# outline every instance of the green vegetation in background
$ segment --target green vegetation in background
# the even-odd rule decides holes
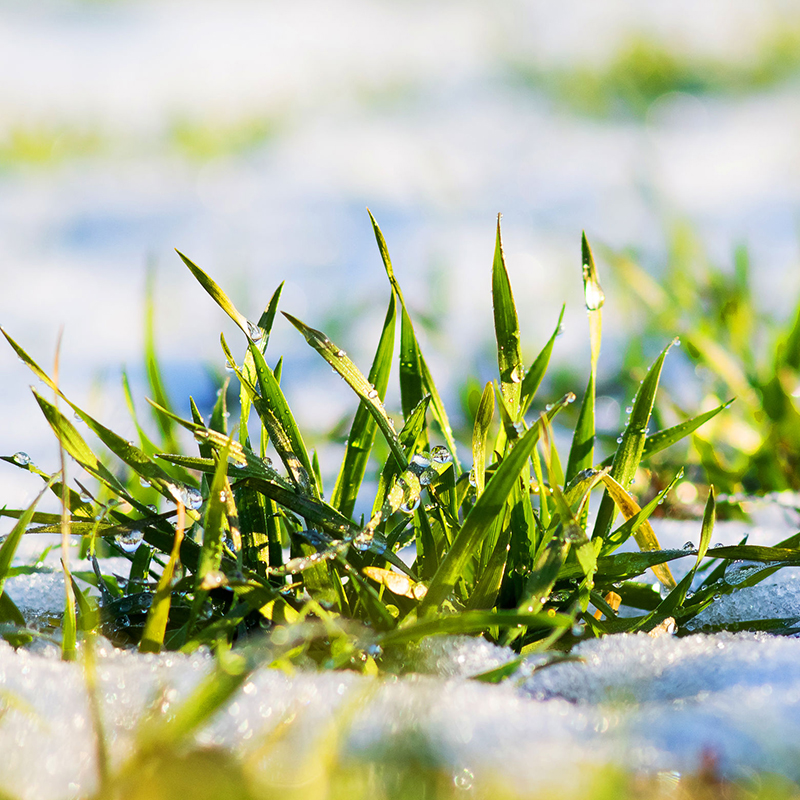
[[[474,422],[471,468],[462,469],[444,406],[419,345],[384,238],[372,220],[390,288],[388,310],[368,378],[327,335],[285,312],[285,317],[352,389],[358,401],[337,483],[328,501],[321,483],[316,455],[309,451],[281,387],[282,361],[267,348],[281,297],[278,289],[255,324],[241,313],[211,276],[184,256],[180,256],[206,292],[239,327],[245,346],[238,360],[223,336],[220,342],[242,398],[237,426],[228,430],[227,380],[207,421],[190,399],[188,416],[168,406],[151,332],[147,337],[147,370],[158,437],[154,442],[141,431],[139,445],[122,438],[63,396],[50,376],[4,331],[14,351],[72,413],[64,413],[40,391],[33,394],[64,449],[92,477],[70,492],[68,523],[89,554],[102,539],[132,559],[130,580],[82,572],[74,577],[101,588],[100,603],[79,593],[84,623],[95,603],[95,629],[145,650],[227,646],[260,636],[271,642],[292,642],[279,661],[339,668],[402,670],[415,643],[430,635],[480,633],[525,655],[555,645],[568,649],[578,638],[685,623],[720,596],[739,588],[724,578],[730,560],[746,559],[765,564],[749,585],[783,565],[800,565],[796,536],[773,548],[741,546],[713,549],[715,568],[690,594],[687,578],[676,584],[667,565],[677,558],[704,559],[713,528],[714,492],[710,492],[699,550],[661,550],[648,519],[683,474],[680,469],[644,504],[631,494],[631,483],[641,467],[718,415],[724,403],[659,431],[648,430],[670,341],[645,374],[613,456],[604,464],[593,462],[594,395],[603,293],[588,241],[581,247],[585,295],[590,315],[592,367],[566,470],[552,428],[576,395],[542,403],[537,394],[554,352],[558,327],[531,361],[525,355],[498,222],[491,276],[499,379],[486,385]],[[384,405],[398,317],[401,415],[391,412]],[[7,596],[2,594],[2,634],[18,643],[33,635]],[[118,461],[112,469],[92,450],[72,420],[75,415]],[[32,511],[33,532],[61,531],[60,517]],[[12,573],[11,562],[19,537],[11,537],[0,552],[0,580]],[[19,453],[3,459],[48,481],[57,480]],[[176,453],[176,426],[188,431],[198,444],[196,453]],[[640,578],[651,568],[668,592],[662,600]],[[377,492],[365,502],[361,482],[370,469],[378,476]],[[603,494],[596,520],[587,514],[592,493]],[[632,536],[642,552],[617,552]],[[627,615],[619,615],[609,600],[618,594]],[[383,440],[385,456],[375,463],[377,439]],[[354,518],[355,507],[373,508],[367,517]],[[27,512],[5,510],[0,513],[22,519]],[[251,416],[259,433],[251,439]]]
[[[795,78],[800,70],[800,28],[792,22],[772,32],[763,39],[754,56],[735,61],[699,54],[682,53],[656,39],[642,35],[633,36],[618,49],[607,64],[594,68],[571,65],[565,68],[548,69],[523,60],[514,61],[510,66],[513,75],[531,88],[544,90],[560,104],[578,113],[596,116],[622,115],[642,118],[656,99],[671,92],[699,95],[737,96],[761,91]]]
[[[800,489],[800,298],[788,321],[780,321],[771,309],[761,309],[755,295],[756,278],[744,247],[737,251],[732,270],[724,270],[710,262],[698,240],[686,225],[677,225],[673,230],[668,258],[658,283],[627,253],[607,252],[615,284],[626,289],[617,296],[625,314],[635,321],[638,332],[630,337],[625,360],[625,373],[640,374],[647,368],[641,354],[649,349],[647,345],[665,329],[679,332],[683,345],[680,357],[690,366],[703,408],[713,408],[724,398],[737,397],[730,411],[691,435],[692,452],[676,452],[683,463],[698,464],[702,471],[692,470],[693,477],[700,482],[713,482],[721,492],[756,494]],[[683,413],[680,400],[668,386],[659,398],[658,415],[663,421],[680,417]],[[677,465],[665,456],[655,466],[666,474]]]

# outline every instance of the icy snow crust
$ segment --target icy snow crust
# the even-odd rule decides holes
[[[457,773],[466,768],[476,775],[489,774],[501,764],[504,777],[523,786],[558,786],[575,779],[575,768],[607,764],[647,771],[692,771],[711,753],[725,774],[734,777],[750,770],[774,770],[800,780],[800,640],[756,634],[726,634],[652,638],[638,633],[582,643],[575,652],[583,660],[550,666],[496,686],[468,680],[467,675],[499,665],[513,654],[478,639],[454,638],[428,645],[423,660],[439,674],[380,680],[351,673],[299,673],[291,677],[275,669],[261,669],[198,736],[198,743],[221,745],[246,753],[290,713],[298,714],[293,740],[313,748],[314,736],[354,704],[359,710],[343,730],[344,753],[357,758],[379,757],[412,736],[434,760]],[[22,798],[60,798],[90,791],[96,786],[94,737],[81,664],[61,663],[55,647],[34,655],[0,643],[0,696],[4,711],[0,725],[1,778],[4,790]],[[118,765],[131,750],[137,726],[148,712],[167,713],[189,694],[214,663],[208,654],[147,656],[117,651],[105,644],[98,648],[98,683],[101,711],[113,761]]]
[[[583,642],[572,653],[581,659],[536,669],[542,657],[532,657],[514,677],[497,686],[468,679],[514,658],[512,651],[469,636],[430,640],[420,648],[416,675],[378,680],[349,672],[285,674],[276,669],[259,669],[225,708],[196,736],[198,745],[220,745],[244,754],[262,742],[265,734],[293,713],[292,745],[312,748],[331,723],[338,723],[345,756],[378,759],[412,743],[457,777],[466,770],[478,777],[498,771],[525,790],[535,787],[571,788],[589,768],[610,765],[634,770],[692,772],[710,757],[727,777],[745,776],[752,770],[776,771],[800,781],[800,639],[748,633],[674,636],[621,635]],[[16,651],[0,640],[0,786],[15,797],[41,800],[78,796],[97,788],[94,736],[81,663],[62,663],[57,646],[40,640],[31,651]],[[112,761],[118,767],[133,750],[137,728],[149,713],[169,714],[214,666],[208,653],[147,655],[121,651],[102,641],[96,649],[99,701]],[[797,569],[782,569],[760,584],[722,598],[694,621],[694,627],[768,618],[800,619],[800,576]],[[9,578],[5,588],[28,617],[58,613],[63,605],[63,577],[55,571]],[[774,503],[754,510],[758,524],[719,523],[713,541],[731,543],[748,533],[750,543],[771,543],[797,527],[796,511],[783,512]],[[679,547],[700,524],[657,521],[657,532],[664,546]],[[43,537],[24,537],[16,563],[28,562],[42,546]],[[124,576],[128,561],[108,558],[103,571]],[[742,563],[728,570],[731,582],[753,566]],[[692,558],[673,563],[676,577],[691,565]],[[88,563],[73,560],[73,570],[90,569]],[[54,565],[58,554],[53,551],[44,563]]]

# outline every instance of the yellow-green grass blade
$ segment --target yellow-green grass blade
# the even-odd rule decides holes
[[[183,540],[185,528],[185,509],[182,503],[178,501],[178,518],[175,530],[175,534],[169,560],[162,573],[146,619],[144,628],[139,645],[139,652],[159,652],[163,644],[171,606],[172,582],[179,559],[181,544]]]
[[[566,306],[562,305],[557,325],[553,333],[524,376],[521,388],[521,401],[520,416],[524,416],[531,404],[548,368],[555,341],[561,331]]]
[[[352,424],[348,437],[344,456],[331,499],[331,505],[347,516],[351,516],[372,449],[377,428],[377,423],[368,403],[361,399]],[[367,380],[378,393],[378,399],[383,403],[388,385],[395,338],[396,320],[396,301],[394,292],[392,292],[380,339]]]
[[[437,570],[429,586],[429,590],[422,604],[421,613],[437,609],[449,595],[470,558],[476,554],[483,538],[502,509],[541,434],[541,426],[538,421],[526,433],[500,464],[470,512],[456,538]],[[573,399],[575,395],[568,395],[546,413],[550,419]]]
[[[49,490],[58,478],[58,474],[53,475],[25,511],[21,513],[17,522],[11,531],[5,538],[0,546],[0,593],[2,593],[5,580],[8,575],[15,553],[28,526],[34,517],[36,507],[41,499]]]
[[[261,352],[265,353],[271,333],[278,306],[284,285],[283,281],[274,292],[265,310],[258,321],[258,327],[263,337],[256,344]],[[240,386],[240,423],[239,436],[241,444],[248,444],[249,440],[247,425],[252,404],[251,394],[243,383]],[[252,354],[248,350],[245,355],[241,370],[251,385],[255,385],[257,378]],[[274,371],[276,379],[280,383],[279,375]]]
[[[399,379],[401,399],[401,406],[404,421],[418,404],[425,393],[423,386],[421,363],[421,354],[410,317],[404,305],[401,309],[401,327],[399,361]],[[427,446],[427,441],[422,445]]]
[[[568,483],[585,470],[592,469],[594,460],[595,422],[595,402],[596,398],[595,375],[592,370],[582,401],[576,426],[574,432],[565,477]]]
[[[614,479],[613,473],[604,475],[602,479],[606,487],[607,495],[627,520],[639,514],[642,510],[638,504],[622,485]],[[640,550],[645,551],[661,550],[661,546],[648,520],[644,518],[637,528],[633,530],[633,535]],[[669,589],[674,589],[676,583],[667,565],[658,565],[653,568],[653,572],[662,584]]]
[[[730,406],[735,401],[732,399],[709,411],[696,416],[676,425],[647,436],[642,453],[642,461],[676,443],[692,433],[705,423]],[[610,466],[613,462],[613,454],[603,461],[600,466]]]
[[[242,314],[238,310],[218,284],[206,273],[181,252],[176,250],[177,253],[194,276],[208,294],[235,323],[250,340],[259,341],[262,337],[261,332]]]
[[[521,353],[519,321],[504,257],[501,233],[501,215],[497,216],[496,239],[492,273],[492,291],[495,335],[497,347],[497,357],[501,384],[501,392],[512,417],[515,421],[519,419],[521,388],[524,370]]]
[[[297,454],[285,428],[276,412],[271,407],[235,363],[223,335],[219,338],[225,355],[238,378],[242,387],[248,395],[262,423],[263,429],[285,466],[295,486],[306,489],[310,484],[312,471],[308,471]],[[279,385],[278,365],[271,379],[267,378],[271,386]],[[309,460],[303,443],[302,448],[306,453],[306,460]],[[269,367],[263,373],[268,376]],[[280,404],[282,394],[277,397]],[[288,409],[284,398],[283,405]]]
[[[456,635],[482,632],[491,628],[514,628],[518,627],[538,629],[569,628],[573,623],[572,617],[562,614],[537,613],[533,614],[516,611],[503,611],[471,610],[456,614],[438,615],[432,618],[428,618],[397,628],[378,637],[378,641],[383,647],[404,645],[418,641],[429,636],[442,635]]]
[[[431,400],[430,395],[426,395],[405,422],[397,436],[403,450],[406,465],[412,454],[422,447],[421,443],[427,408]],[[370,516],[374,517],[383,506],[386,496],[396,476],[402,472],[394,456],[386,459],[382,469],[372,510]]]
[[[667,486],[655,496],[638,512],[629,517],[625,517],[625,522],[612,532],[606,539],[602,550],[603,554],[611,553],[616,549],[638,530],[639,526],[650,517],[660,503],[661,504],[669,493],[682,478],[685,472],[682,467]]]
[[[151,266],[147,272],[145,296],[144,353],[146,372],[149,386],[153,397],[159,406],[170,409],[171,405],[167,395],[155,346],[155,327],[154,323],[155,309],[155,271]],[[161,449],[174,452],[178,450],[178,443],[175,437],[173,423],[171,419],[160,414],[153,408],[154,419],[161,433],[162,441]]]
[[[676,339],[667,345],[650,368],[640,387],[634,402],[627,426],[623,433],[615,454],[610,475],[618,483],[623,487],[627,486],[632,482],[642,457],[650,419],[665,357],[673,345],[677,343]],[[610,494],[605,492],[597,516],[593,536],[606,539],[615,515],[615,506]]]
[[[284,316],[301,332],[311,346],[323,357],[354,391],[365,405],[384,437],[401,469],[405,469],[407,465],[405,454],[394,429],[394,423],[388,415],[381,401],[378,390],[358,369],[345,352],[336,345],[323,333],[310,327],[291,315],[283,312]]]
[[[590,374],[573,437],[565,480],[570,481],[581,471],[594,467],[595,413],[597,366],[600,351],[602,327],[602,308],[604,301],[604,294],[600,285],[591,249],[584,232],[582,236],[582,262],[585,303],[589,320],[591,357],[590,366]]]
[[[417,342],[416,349],[419,355],[419,367],[424,391],[431,395],[431,409],[433,416],[440,428],[446,444],[452,454],[455,467],[457,472],[461,471],[456,444],[445,407],[426,362]],[[413,326],[397,279],[395,275],[385,240],[374,216],[368,211],[386,273],[393,290],[396,294],[408,324],[410,332],[413,336]],[[401,388],[402,386],[402,372],[403,366],[401,361]],[[401,341],[402,339],[402,321],[401,323]]]
[[[258,347],[251,340],[248,347],[253,357],[261,395],[260,405],[273,416],[277,423],[279,430],[268,428],[273,444],[279,452],[283,449],[282,458],[301,489],[315,496],[319,497],[319,489],[316,483],[312,465],[300,431],[279,384]],[[277,434],[281,431],[288,442],[288,449],[282,437]]]
[[[477,496],[481,495],[485,486],[485,478],[486,446],[489,430],[494,414],[494,388],[492,383],[488,382],[484,388],[475,418],[472,440],[472,453],[473,457],[472,478]]]

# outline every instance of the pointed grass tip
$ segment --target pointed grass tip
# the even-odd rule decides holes
[[[582,263],[585,304],[588,311],[598,311],[603,305],[605,300],[605,296],[600,284],[591,249],[587,240],[585,232],[582,232]]]

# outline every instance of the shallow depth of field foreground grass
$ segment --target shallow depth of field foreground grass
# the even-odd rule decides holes
[[[561,398],[539,399],[539,390],[554,354],[561,317],[553,310],[553,333],[530,363],[523,361],[517,310],[504,259],[498,220],[491,290],[499,375],[483,389],[472,423],[471,441],[460,449],[420,345],[383,235],[372,220],[389,287],[386,316],[371,365],[355,365],[337,342],[287,311],[281,313],[353,390],[354,414],[336,484],[325,489],[316,453],[309,452],[281,387],[282,360],[267,347],[282,295],[279,286],[255,323],[234,306],[218,283],[182,253],[183,261],[214,302],[238,325],[243,337],[238,345],[220,338],[234,386],[224,385],[210,419],[205,420],[192,400],[173,408],[167,399],[150,334],[146,356],[157,442],[137,423],[138,443],[125,440],[69,400],[52,377],[4,330],[11,347],[48,389],[33,395],[62,446],[62,469],[50,475],[20,452],[3,460],[39,476],[64,504],[61,516],[27,509],[0,511],[19,520],[0,548],[0,584],[20,570],[11,564],[23,534],[39,532],[61,533],[65,543],[80,537],[82,553],[94,560],[94,572],[71,573],[67,555],[63,558],[66,604],[56,629],[35,629],[6,594],[0,595],[0,634],[20,649],[43,635],[58,640],[65,661],[85,654],[90,685],[91,642],[96,633],[145,653],[210,647],[218,655],[218,669],[186,703],[164,720],[143,726],[140,749],[120,771],[107,766],[99,733],[100,792],[149,797],[170,796],[194,779],[193,796],[286,796],[286,784],[272,785],[256,765],[221,751],[197,750],[186,742],[261,666],[349,669],[373,675],[414,670],[416,644],[430,636],[478,633],[520,656],[478,679],[497,683],[516,673],[530,653],[545,653],[543,665],[564,659],[578,640],[622,632],[674,632],[722,596],[754,584],[783,566],[800,566],[800,533],[772,546],[711,546],[717,508],[713,485],[705,484],[702,520],[697,522],[696,546],[664,551],[649,521],[685,472],[662,457],[668,449],[728,413],[729,401],[651,431],[663,365],[677,343],[675,330],[661,330],[661,352],[645,372],[611,457],[595,456],[595,413],[604,295],[589,243],[583,238],[581,257],[589,333],[590,371]],[[464,785],[434,764],[361,764],[339,759],[333,739],[323,739],[314,756],[316,777],[292,796],[346,797],[519,796],[498,777]],[[732,787],[710,766],[675,790],[663,776],[630,776],[601,772],[586,779],[591,796],[686,797],[794,796],[792,786]],[[800,362],[800,321],[776,348],[774,374],[757,396],[783,442],[797,435],[797,404],[793,394]],[[132,562],[128,578],[104,575],[101,554],[122,553]],[[401,408],[388,410],[384,403],[397,350]],[[726,582],[727,566],[742,559],[757,564],[745,582]],[[553,430],[568,416],[570,449],[559,454]],[[690,340],[693,351],[714,362],[713,343],[697,334]],[[652,460],[658,486],[631,493]],[[196,452],[179,453],[180,427],[196,440]],[[702,464],[717,464],[712,445],[698,438]],[[77,417],[103,446],[97,454],[73,420]],[[689,571],[677,582],[668,565],[688,558]],[[69,455],[91,479],[65,474]],[[365,500],[362,484],[374,472],[378,491]],[[230,418],[227,403],[231,390],[238,396],[238,419]],[[643,576],[652,569],[662,590]],[[762,474],[781,475],[781,465]]]

